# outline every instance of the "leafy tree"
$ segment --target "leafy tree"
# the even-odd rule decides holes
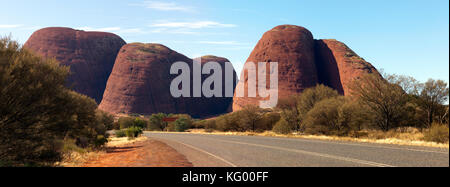
[[[405,116],[405,105],[408,101],[408,97],[407,93],[403,91],[401,87],[395,84],[392,84],[380,77],[375,75],[366,75],[355,81],[353,85],[351,85],[352,94],[359,98],[360,101],[371,109],[377,122],[377,126],[382,130],[387,131],[392,128],[400,126],[404,120]]]
[[[43,59],[24,49],[16,42],[12,41],[8,38],[1,38],[0,43],[0,159],[13,165],[38,164],[50,164],[61,159],[62,143],[64,139],[76,139],[77,146],[100,146],[106,142],[106,128],[104,119],[98,119],[97,105],[94,100],[69,90],[64,85],[70,68],[61,66],[53,59]]]
[[[420,97],[419,104],[424,111],[426,112],[427,116],[427,126],[430,127],[436,117],[439,119],[437,116],[439,109],[443,107],[440,107],[447,102],[449,95],[449,90],[448,86],[446,82],[441,80],[437,80],[429,79],[428,81],[424,83],[422,88],[421,89],[419,97]],[[443,115],[449,115],[447,114],[443,113],[445,114]]]

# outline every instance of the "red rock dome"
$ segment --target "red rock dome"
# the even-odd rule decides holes
[[[70,66],[71,73],[67,81],[67,85],[79,93],[84,94],[93,98],[99,103],[102,99],[107,80],[111,72],[118,52],[121,47],[126,44],[124,40],[115,34],[102,32],[87,32],[70,28],[54,27],[42,29],[34,32],[23,47],[30,50],[38,54],[47,58],[54,58],[59,61],[62,65]]]

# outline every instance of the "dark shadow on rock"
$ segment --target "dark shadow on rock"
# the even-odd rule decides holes
[[[339,94],[344,95],[344,91],[340,77],[339,69],[337,65],[337,63],[332,51],[331,50],[327,45],[326,43],[321,40],[315,40],[315,51],[316,65],[318,73],[319,83],[330,87],[338,91]]]

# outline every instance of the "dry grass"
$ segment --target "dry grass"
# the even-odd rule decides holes
[[[64,167],[77,167],[85,163],[86,161],[91,160],[95,160],[100,156],[107,153],[106,152],[105,150],[98,150],[96,151],[91,151],[81,152],[73,151],[64,155],[62,161],[58,163],[56,163],[57,166]],[[142,136],[134,139],[129,139],[126,137],[121,138],[113,137],[109,138],[106,147],[114,147],[143,141],[147,141],[147,137]]]
[[[118,138],[116,137],[110,138],[106,146],[108,147],[112,147],[121,146],[127,144],[134,143],[147,140],[147,137],[143,136],[141,136],[139,137],[134,139],[130,139],[127,137]]]
[[[371,130],[373,131],[360,131],[360,138],[350,137],[331,136],[319,135],[313,135],[297,134],[293,133],[287,135],[277,134],[271,131],[267,131],[259,133],[253,132],[218,132],[220,131],[207,132],[203,129],[191,129],[186,133],[201,134],[226,135],[251,136],[260,136],[277,137],[300,138],[322,140],[346,141],[353,142],[363,142],[367,143],[388,144],[403,145],[416,146],[420,146],[442,148],[449,148],[449,143],[444,143],[428,142],[423,140],[424,136],[422,132],[414,128],[402,128],[394,130],[387,132]]]

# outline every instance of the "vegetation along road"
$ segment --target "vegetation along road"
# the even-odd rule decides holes
[[[146,136],[165,142],[187,157],[188,160],[196,166],[251,167],[354,167],[407,167],[427,166],[449,167],[449,149],[406,146],[362,143],[331,141],[287,138],[244,136],[213,135],[172,133],[161,133],[145,132]]]

